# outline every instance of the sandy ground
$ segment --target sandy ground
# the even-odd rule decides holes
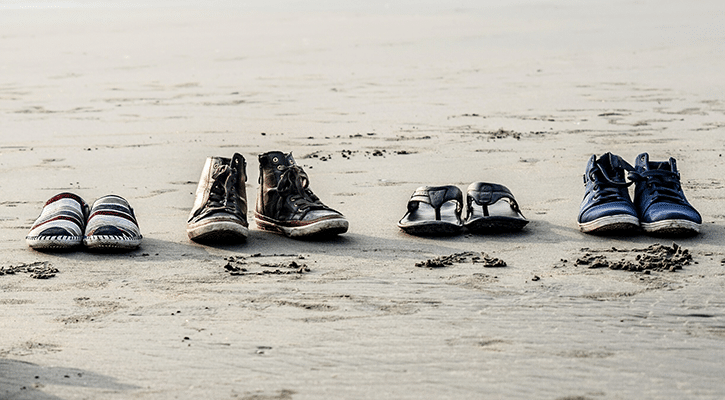
[[[13,1],[0,3],[0,268],[21,270],[0,276],[0,399],[382,399],[512,398],[529,399],[720,399],[725,397],[725,263],[724,236],[725,48],[722,1],[531,1],[507,2],[395,2],[241,5],[223,3],[113,7],[92,1],[24,7]],[[257,155],[270,150],[292,151],[310,176],[313,192],[350,219],[350,232],[326,243],[297,241],[252,229],[246,244],[214,247],[189,242],[184,228],[204,158],[242,153],[248,161],[247,195],[254,205],[258,173]],[[586,252],[615,259],[640,255],[647,246],[673,242],[643,235],[602,238],[580,234],[575,220],[583,190],[581,177],[588,157],[608,150],[632,162],[639,152],[649,152],[653,160],[678,159],[685,193],[705,219],[700,236],[675,241],[694,257],[678,271],[635,272],[576,265]],[[23,240],[45,201],[59,191],[73,191],[90,202],[110,192],[125,196],[136,210],[145,239],[140,250],[125,254],[41,253],[28,249]],[[473,181],[498,182],[512,189],[530,223],[521,234],[419,238],[403,234],[396,226],[415,187],[427,184],[454,184],[464,189]],[[483,252],[507,262],[501,269],[463,261],[440,268],[415,267],[419,261],[464,252]],[[21,266],[40,265],[59,271],[47,279],[33,279]],[[276,271],[281,273],[236,275],[225,269],[231,255],[251,272]],[[288,274],[264,264],[296,261],[310,272]]]

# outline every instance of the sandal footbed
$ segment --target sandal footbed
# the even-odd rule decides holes
[[[420,235],[434,235],[438,234],[445,235],[459,233],[463,225],[461,218],[462,194],[456,186],[441,186],[439,187],[421,187],[415,191],[408,204],[408,211],[398,224],[399,227],[408,233]]]
[[[464,225],[469,231],[476,232],[507,232],[520,230],[529,222],[520,211],[517,203],[512,193],[503,185],[480,182],[476,182],[469,186],[467,193],[468,214]],[[483,212],[484,207],[487,207],[488,215]]]

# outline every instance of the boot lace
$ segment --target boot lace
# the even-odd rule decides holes
[[[302,168],[296,165],[289,165],[281,175],[277,187],[277,191],[280,195],[278,202],[278,208],[280,210],[287,198],[296,205],[298,210],[304,213],[310,210],[323,209],[328,209],[309,188],[309,178]]]
[[[229,165],[217,165],[212,175],[213,183],[210,192],[207,207],[222,211],[226,211],[235,214],[237,210],[237,203],[235,185],[239,178],[239,173],[240,167],[243,161],[240,155],[235,154]]]

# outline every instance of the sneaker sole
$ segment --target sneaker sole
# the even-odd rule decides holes
[[[342,218],[337,218],[327,219],[305,225],[292,227],[282,225],[272,220],[266,219],[263,216],[256,214],[255,219],[256,224],[259,229],[272,232],[279,233],[291,238],[304,238],[332,236],[347,232],[349,224],[347,220]]]
[[[578,224],[581,231],[585,233],[602,234],[616,233],[631,232],[639,229],[640,224],[638,218],[631,215],[626,214],[624,215],[617,215],[602,217],[586,223],[580,223]]]
[[[44,249],[58,249],[58,250],[75,248],[81,245],[83,238],[79,236],[37,236],[33,237],[26,237],[26,242],[30,248],[41,250]]]
[[[139,247],[142,238],[130,238],[121,236],[109,235],[91,235],[93,236],[88,236],[83,239],[83,244],[89,249],[111,249],[130,250]]]
[[[187,226],[187,232],[188,236],[191,240],[201,242],[208,242],[215,241],[224,242],[244,240],[248,237],[248,228],[238,222],[226,220],[210,221],[203,221],[199,223]]]
[[[645,232],[655,235],[670,236],[692,236],[698,234],[700,230],[700,224],[687,220],[663,220],[650,223],[642,223],[641,226]]]

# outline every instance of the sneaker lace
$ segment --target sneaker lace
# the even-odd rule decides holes
[[[630,180],[637,182],[645,182],[646,186],[650,191],[650,198],[654,201],[665,201],[683,204],[687,204],[680,186],[680,176],[678,172],[656,169],[658,170],[638,171],[632,171],[628,176]]]
[[[620,189],[629,187],[634,182],[625,182],[623,174],[620,177],[616,172],[614,177],[610,176],[605,168],[597,162],[595,171],[590,172],[589,177],[594,183],[593,189],[595,193],[594,198],[605,202],[620,201],[628,201],[628,196]],[[625,161],[618,158],[612,159],[614,168],[618,167],[633,172],[634,168]]]
[[[241,163],[243,163],[241,156],[235,154],[229,165],[218,165],[212,175],[213,183],[210,192],[207,207],[227,211],[231,213],[235,213],[237,208],[236,198],[234,189],[236,183],[239,179],[239,172]]]
[[[281,195],[278,202],[283,203],[287,197],[297,206],[300,211],[305,212],[316,209],[328,209],[309,188],[309,178],[302,168],[297,165],[292,165],[287,167],[281,175],[277,187],[277,192]]]

